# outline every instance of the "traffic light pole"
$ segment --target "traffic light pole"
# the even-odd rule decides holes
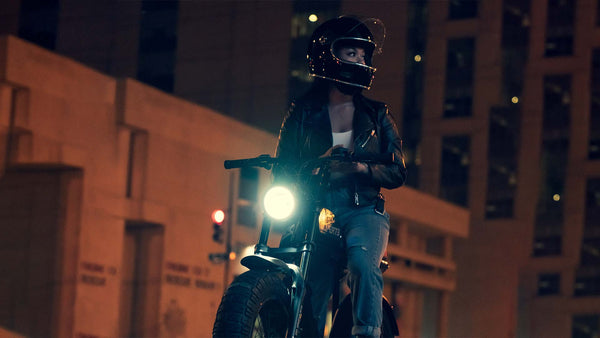
[[[225,221],[226,225],[226,239],[225,243],[226,249],[225,251],[227,256],[225,260],[223,283],[223,293],[227,288],[228,284],[228,280],[230,268],[230,260],[229,256],[231,252],[232,231],[233,227],[232,221],[233,217],[233,212],[234,181],[234,174],[230,172],[229,179],[229,192],[227,210],[227,217]]]

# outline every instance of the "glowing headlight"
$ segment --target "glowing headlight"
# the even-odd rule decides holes
[[[269,216],[273,218],[278,220],[282,220],[290,216],[294,210],[295,206],[295,200],[293,195],[290,190],[284,187],[280,186],[274,186],[267,191],[264,197],[264,206],[265,210]]]

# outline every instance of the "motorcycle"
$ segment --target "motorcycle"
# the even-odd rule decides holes
[[[336,227],[335,218],[331,211],[322,207],[322,197],[327,190],[330,174],[329,167],[333,161],[351,161],[382,164],[395,163],[394,154],[363,154],[357,155],[347,152],[342,152],[309,161],[302,166],[294,194],[291,189],[278,185],[272,187],[265,193],[264,206],[266,215],[254,253],[241,259],[241,264],[250,270],[235,278],[222,297],[213,328],[213,337],[221,338],[242,337],[313,337],[322,334],[317,332],[317,323],[309,313],[310,305],[305,304],[309,301],[310,288],[306,283],[310,266],[316,247],[343,248],[343,240],[340,229]],[[353,324],[351,299],[348,294],[340,303],[338,288],[340,284],[337,279],[334,288],[332,306],[332,325],[329,337],[350,337]],[[252,167],[270,170],[279,160],[266,154],[253,158],[224,161],[225,169]],[[382,337],[393,337],[399,334],[392,308],[384,296],[382,302],[383,314]],[[267,242],[273,225],[286,224],[291,228],[283,237],[279,247],[268,247]],[[337,261],[341,277],[343,270],[343,258]],[[383,261],[379,268],[385,269],[387,263]],[[301,197],[295,200],[294,195]]]

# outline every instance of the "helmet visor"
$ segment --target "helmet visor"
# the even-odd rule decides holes
[[[383,23],[380,19],[374,18],[361,18],[361,23],[366,26],[371,33],[371,39],[375,47],[373,51],[374,54],[381,54],[383,51],[383,47],[386,36],[386,31],[385,27]]]
[[[385,27],[380,19],[373,18],[367,18],[356,21],[355,25],[349,27],[347,31],[340,37],[331,43],[331,52],[333,56],[345,63],[353,63],[372,66],[372,60],[373,54],[378,54],[382,53],[383,43],[385,39]]]
[[[333,56],[342,62],[368,66],[372,66],[372,57],[375,46],[373,42],[367,39],[359,38],[351,38],[343,37],[345,38],[340,38],[334,41],[331,46],[331,52]]]

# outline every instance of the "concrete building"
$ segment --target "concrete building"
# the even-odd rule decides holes
[[[3,19],[0,23],[0,32],[19,36],[63,55],[70,57],[111,76],[133,78],[190,101],[202,104],[237,119],[274,133],[278,130],[288,103],[287,98],[288,67],[290,46],[289,27],[291,12],[291,1],[135,1],[11,0],[0,4]]]
[[[210,211],[226,206],[230,181],[222,166],[224,159],[271,152],[275,141],[274,137],[207,109],[173,97],[131,80],[116,80],[73,61],[17,39],[3,36],[0,43],[2,103],[2,178],[0,183],[2,211],[2,326],[28,336],[80,337],[155,336],[203,336],[210,331],[223,288],[223,266],[210,263],[207,253],[224,251],[221,245],[211,240]]]
[[[276,141],[275,136],[203,107],[165,93],[131,79],[116,79],[15,37],[0,37],[0,235],[0,323],[2,335],[8,330],[29,337],[208,337],[210,333],[222,292],[234,276],[242,272],[237,260],[224,264],[208,258],[211,253],[224,253],[224,245],[212,240],[211,212],[216,209],[228,210],[233,247],[239,255],[258,238],[258,198],[269,183],[268,173],[256,171],[226,172],[222,166],[223,160],[273,152]],[[393,221],[389,252],[392,263],[386,278],[386,295],[400,310],[397,319],[405,335],[446,335],[449,315],[449,295],[456,287],[457,267],[452,257],[454,239],[468,236],[469,211],[407,187],[387,192],[387,207]]]
[[[596,337],[600,331],[600,262],[598,234],[600,202],[598,152],[599,112],[597,102],[598,60],[598,1],[513,1],[505,0],[473,2],[431,2],[427,4],[427,40],[423,69],[422,133],[420,144],[419,188],[471,209],[471,234],[469,239],[456,247],[456,259],[461,269],[451,303],[449,337]]]

